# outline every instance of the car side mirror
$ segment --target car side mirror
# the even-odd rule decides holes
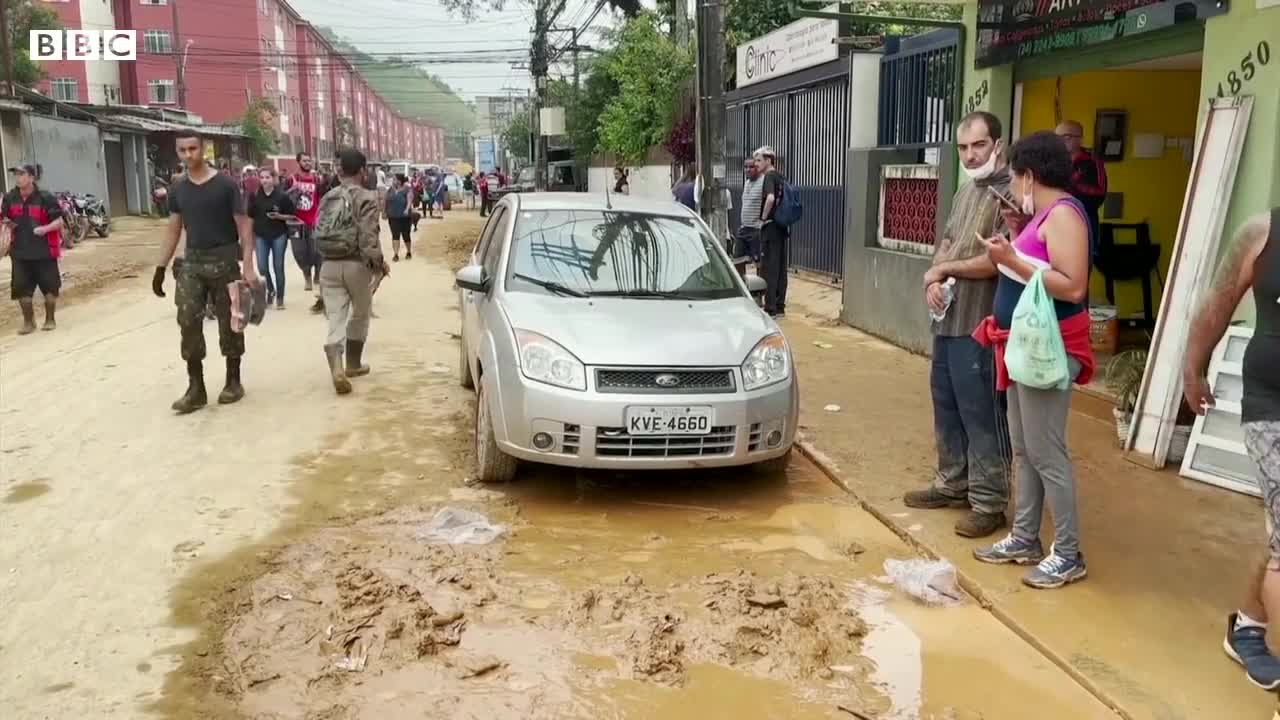
[[[754,296],[765,293],[767,289],[767,281],[758,275],[748,275],[746,278],[746,283],[749,293]]]
[[[471,265],[461,268],[456,275],[456,284],[459,288],[471,291],[484,293],[488,291],[490,282],[485,269],[482,265]]]

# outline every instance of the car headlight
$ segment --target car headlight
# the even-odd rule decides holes
[[[585,367],[581,361],[559,344],[537,333],[517,329],[516,334],[522,374],[528,379],[564,388],[586,391],[586,376]]]
[[[791,358],[785,338],[780,334],[773,334],[763,338],[748,355],[742,366],[744,389],[749,391],[787,380],[791,375]]]

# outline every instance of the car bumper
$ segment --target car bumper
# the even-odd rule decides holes
[[[645,470],[742,466],[765,461],[785,455],[794,442],[798,416],[798,393],[795,378],[757,391],[698,395],[612,394],[566,390],[526,380],[513,368],[516,378],[504,377],[496,433],[501,450],[522,460],[570,467]],[[712,432],[706,435],[681,436],[677,435],[648,436],[628,434],[623,427],[628,406],[705,406],[713,409]],[[534,437],[544,432],[553,441],[546,449],[535,448]]]

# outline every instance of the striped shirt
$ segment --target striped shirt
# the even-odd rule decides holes
[[[986,253],[986,248],[978,239],[978,235],[988,238],[1003,230],[1004,224],[999,211],[999,201],[990,195],[989,187],[1007,196],[1010,177],[1006,169],[988,178],[967,183],[961,186],[954,196],[950,214],[943,235],[943,243],[935,255],[934,263],[965,260]],[[961,337],[970,335],[981,321],[991,313],[997,284],[995,278],[985,279],[957,278],[953,290],[953,301],[943,320],[932,322],[933,334],[946,337]]]
[[[752,179],[746,178],[744,182],[742,194],[741,225],[745,227],[759,228],[763,225],[761,220],[763,182],[761,178]]]

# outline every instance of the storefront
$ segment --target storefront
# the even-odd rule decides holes
[[[1203,287],[1203,271],[1189,281],[1186,258],[1201,253],[1210,268],[1227,246],[1227,240],[1247,217],[1280,203],[1280,0],[976,0],[964,8],[967,34],[963,110],[985,109],[1005,119],[1013,137],[1075,120],[1082,126],[1084,144],[1105,162],[1108,195],[1102,211],[1102,242],[1089,296],[1099,302],[1110,294],[1120,317],[1151,331],[1152,359],[1168,365],[1180,364],[1182,330],[1167,331],[1171,324],[1161,309],[1184,316]],[[1201,156],[1210,139],[1204,129],[1216,98],[1253,98],[1239,132],[1226,184],[1214,213],[1221,231],[1181,232],[1197,200],[1206,207],[1213,188],[1197,182],[1204,165]],[[1165,464],[1163,441],[1158,452],[1131,437],[1130,444],[1157,467]],[[1247,301],[1237,315],[1246,327],[1252,326],[1253,308]],[[1154,414],[1158,424],[1178,408],[1165,409],[1162,401]],[[1152,362],[1148,362],[1145,386],[1152,384]]]

